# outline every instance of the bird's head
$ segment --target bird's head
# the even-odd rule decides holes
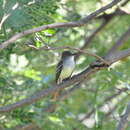
[[[64,51],[62,54],[62,58],[68,57],[71,56],[75,56],[75,53],[71,53],[70,51]]]

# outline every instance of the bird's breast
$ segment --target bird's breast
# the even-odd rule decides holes
[[[70,57],[70,58],[65,59],[63,63],[63,66],[60,77],[62,79],[69,78],[67,77],[71,76],[72,73],[74,69],[75,65],[74,57]]]

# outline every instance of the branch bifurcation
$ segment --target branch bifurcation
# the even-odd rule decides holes
[[[93,74],[99,70],[103,69],[108,67],[108,64],[107,66],[102,63],[101,65],[101,62],[95,62],[92,68],[90,65],[88,68],[87,68],[82,72],[76,75],[75,75],[70,79],[58,85],[52,85],[52,87],[45,89],[39,92],[34,93],[33,95],[29,97],[12,104],[7,105],[2,107],[0,107],[0,113],[4,112],[8,112],[20,107],[31,104],[41,99],[53,94],[54,93],[59,90],[62,89],[69,87],[69,86],[82,81],[84,80],[88,81],[87,79]],[[105,57],[107,58],[104,60],[108,60],[111,65],[112,63],[117,61],[121,59],[119,58],[123,58],[126,57],[130,55],[130,49],[126,49],[128,50],[122,50],[124,51],[117,52],[113,55],[109,57]]]
[[[0,44],[0,50],[4,49],[5,48],[12,43],[22,37],[30,34],[38,32],[43,30],[50,29],[58,28],[67,27],[77,27],[82,26],[86,24],[91,20],[101,13],[110,8],[114,6],[121,1],[123,0],[113,0],[112,2],[103,7],[99,9],[87,16],[83,18],[78,21],[75,21],[63,23],[56,23],[45,25],[40,26],[36,28],[26,30],[22,32],[16,34],[6,41],[4,41],[4,42]]]
[[[130,49],[125,49],[127,50],[117,51],[116,51],[106,56],[102,59],[93,63],[83,71],[80,73],[76,75],[75,75],[70,79],[58,85],[52,85],[52,87],[50,87],[39,92],[34,93],[33,95],[29,97],[12,104],[7,105],[2,107],[0,107],[0,113],[4,112],[8,112],[20,107],[31,104],[41,99],[53,94],[54,93],[59,90],[62,89],[69,87],[69,86],[85,80],[88,81],[88,80],[92,74],[93,74],[99,70],[106,68],[113,63],[119,60],[128,56],[130,56]],[[110,8],[115,5],[122,0],[114,0],[114,1],[98,10],[86,17],[77,22],[59,23],[52,24],[48,25],[44,25],[34,29],[30,29],[23,32],[19,33],[15,35],[11,38],[8,40],[4,42],[0,45],[0,49],[2,49],[9,45],[9,44],[26,35],[40,31],[46,29],[50,28],[65,27],[73,27],[80,26],[86,23],[93,18],[102,12],[109,8]],[[123,35],[123,40],[121,40],[121,42],[122,44],[125,39],[126,35]],[[81,51],[80,49],[76,49],[77,51]],[[109,65],[107,64],[106,63],[106,62],[110,64]],[[82,53],[86,53],[86,50],[85,52]],[[71,49],[73,48],[68,48]],[[99,58],[101,58],[100,56]]]

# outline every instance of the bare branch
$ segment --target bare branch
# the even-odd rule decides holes
[[[108,20],[106,19],[110,20],[108,19],[114,16],[121,15],[129,15],[130,13],[130,12],[128,12],[124,10],[121,9],[122,7],[126,5],[129,1],[130,0],[125,0],[120,3],[120,7],[119,7],[113,12],[109,14],[103,14],[99,16],[95,17],[98,19],[104,18],[102,19],[106,18],[104,19]]]
[[[70,96],[71,93],[76,90],[80,88],[81,87],[80,84],[80,83],[75,86],[66,91],[58,97],[58,100],[63,100],[67,98],[69,96]],[[127,91],[129,89],[127,88],[123,88],[121,89],[116,93],[111,96],[107,97],[104,101],[102,105],[99,105],[99,108],[103,106],[104,104],[105,103],[115,98],[121,94],[122,93]],[[45,108],[44,108],[42,112],[53,112],[56,106],[54,105],[56,104],[50,104]],[[23,130],[23,128],[31,128],[36,127],[35,124],[30,123],[24,126],[25,127],[16,128],[16,129],[20,128],[18,129]],[[84,121],[87,117],[88,119],[94,112],[94,108],[93,110],[81,119],[80,122]],[[107,117],[115,110],[115,106],[111,111],[105,114],[105,118],[107,115]]]
[[[129,1],[130,0],[123,0],[125,1],[121,2],[121,6],[125,6]]]
[[[104,13],[104,14],[97,16],[96,19],[105,19],[109,21],[109,19],[110,19],[114,16],[120,16],[129,15],[130,13],[130,12],[123,8],[124,7],[120,7],[118,8],[113,12],[109,14]]]
[[[90,36],[85,38],[85,42],[83,46],[82,48],[81,46],[81,50],[87,48],[91,42],[92,40],[96,35],[97,34],[109,23],[114,16],[121,15],[125,15],[123,14],[127,15],[125,14],[129,15],[127,13],[120,9],[116,9],[115,12],[114,12],[110,14],[105,14],[105,13],[95,18],[100,19],[101,19],[102,17],[103,21],[100,26],[96,29],[95,30]]]
[[[44,46],[40,48],[38,48],[33,45],[27,45],[30,47],[37,50],[51,50],[64,49],[69,49],[74,50],[79,52],[75,54],[79,55],[77,54],[82,53],[90,56],[92,56],[96,58],[100,61],[101,61],[105,64],[109,65],[110,64],[101,57],[96,54],[85,50],[85,51],[77,48],[66,46],[56,47]]]
[[[34,93],[33,95],[25,99],[19,101],[15,103],[7,105],[3,107],[0,107],[0,112],[8,112],[15,109],[25,105],[31,104],[47,96],[52,94],[61,89],[63,89],[82,80],[85,78],[86,79],[94,72],[98,70],[97,68],[93,69],[89,67],[89,68],[86,69],[86,70],[79,74],[74,76],[70,79],[58,85],[54,86],[51,87],[43,90],[39,92]]]
[[[117,41],[108,52],[106,55],[110,55],[111,54],[119,48],[124,42],[123,41],[127,40],[127,39],[130,35],[130,26],[128,29]]]
[[[73,92],[78,89],[81,88],[81,82],[80,82],[73,87],[67,90],[58,97],[59,102],[60,100],[64,100],[72,94],[72,92]]]
[[[72,92],[73,92],[81,87],[80,83],[77,84],[71,88],[70,88],[61,94],[57,97],[57,101],[61,101],[64,100],[72,94]],[[54,112],[57,106],[55,103],[52,103],[47,106],[48,107],[43,108],[43,111],[41,112],[49,112],[50,113]]]
[[[108,9],[112,7],[121,1],[122,0],[113,0],[112,2],[105,6],[99,9],[87,16],[83,18],[76,22],[76,21],[69,22],[65,23],[57,23],[45,25],[32,29],[29,29],[22,32],[16,34],[6,41],[0,44],[0,50],[4,49],[6,47],[10,44],[22,37],[33,33],[38,32],[42,30],[50,29],[51,27],[51,29],[55,28],[68,27],[75,27],[82,26],[87,23],[101,13]]]
[[[128,91],[128,88],[123,88],[121,89],[117,92],[111,96],[107,97],[103,102],[102,104],[98,106],[99,110],[102,106],[105,106],[103,105],[107,103],[105,102],[110,102],[110,101],[118,96],[124,92]],[[80,118],[80,122],[84,121],[85,119],[90,118],[90,116],[94,113],[95,109],[93,108],[90,112],[85,115],[81,120]],[[111,113],[109,112],[110,113],[106,113],[106,116],[109,116],[107,115]]]
[[[11,14],[4,14],[4,15],[1,21],[0,22],[0,31],[4,23]]]
[[[104,13],[104,14],[101,15],[96,17],[96,19],[103,19],[103,21],[100,26],[96,29],[94,31],[90,36],[85,38],[85,42],[83,46],[81,47],[81,51],[82,50],[88,47],[90,44],[92,40],[96,35],[97,34],[111,21],[114,16],[121,15],[129,15],[130,13],[130,12],[125,11],[125,10],[120,8],[119,6],[115,11],[109,14]],[[121,7],[126,5],[127,4],[129,0],[125,0],[127,1],[123,1],[120,6],[121,6]],[[80,53],[76,56],[78,57],[80,54]]]
[[[13,104],[10,104],[6,106],[0,108],[0,112],[7,112],[15,109],[22,106],[26,105],[31,104],[47,96],[52,94],[61,89],[63,89],[78,82],[85,80],[83,79],[87,80],[92,74],[101,69],[108,67],[108,64],[107,66],[103,64],[96,62],[98,63],[94,65],[96,66],[89,67],[82,72],[76,75],[75,75],[70,79],[60,84],[43,90],[39,92],[34,93],[33,95],[25,99],[19,101]],[[116,60],[120,60],[120,58],[122,58],[126,57],[130,55],[130,49],[126,49],[128,50],[121,51],[116,53],[110,57],[106,57],[110,64],[113,64],[111,63],[118,61]]]
[[[7,105],[3,107],[0,107],[0,112],[7,112],[15,109],[22,106],[26,105],[31,104],[47,96],[52,94],[61,89],[63,89],[70,86],[71,85],[75,84],[75,83],[83,81],[84,79],[86,80],[94,73],[101,69],[106,68],[109,66],[103,63],[105,62],[101,63],[103,62],[95,62],[92,67],[91,65],[82,72],[76,75],[75,75],[70,79],[60,84],[55,86],[53,85],[51,86],[54,86],[43,90],[39,92],[34,93],[33,95],[25,99],[19,101],[15,103]],[[130,48],[128,49],[116,52],[108,56],[105,56],[104,60],[111,64],[117,61],[130,55]]]
[[[127,124],[128,122],[128,117],[130,117],[130,102],[129,102],[126,108],[125,112],[121,117],[120,121],[119,121],[117,126],[117,130],[125,130],[127,125],[129,124]]]
[[[90,44],[92,40],[96,35],[98,32],[99,32],[107,25],[108,21],[104,20],[103,21],[100,26],[96,29],[95,30],[90,36],[85,38],[85,43],[84,44],[80,49],[82,50],[88,47]]]
[[[111,63],[111,64],[126,57],[130,56],[130,48],[125,50],[120,51],[112,52],[114,53],[107,55],[109,56],[105,56],[105,60],[109,63]],[[111,62],[109,62],[109,61],[110,61]]]
[[[85,38],[85,42],[84,45],[79,49],[84,50],[86,47],[87,49],[90,44],[92,40],[105,26],[111,21],[114,16],[121,15],[129,15],[130,13],[129,11],[129,13],[123,10],[124,9],[117,8],[113,13],[107,14],[105,13],[95,18],[98,19],[103,19],[103,21],[100,26],[96,29],[94,31],[90,36]],[[125,0],[125,2],[120,5],[123,6],[129,1],[126,2]],[[79,53],[76,58],[78,58],[79,57],[81,53]]]
[[[12,130],[41,130],[34,122],[33,123],[29,123],[25,125],[21,126],[17,126],[12,128]]]

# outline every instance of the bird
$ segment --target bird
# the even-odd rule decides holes
[[[59,84],[63,81],[67,80],[71,77],[74,70],[76,64],[75,59],[75,57],[76,53],[72,53],[69,51],[65,51],[63,52],[62,53],[61,58],[58,63],[56,67],[56,75],[55,80],[56,84]],[[56,100],[57,96],[59,95],[60,91],[57,91],[54,95],[53,97],[55,97],[52,99]]]
[[[75,55],[77,54],[73,53],[69,52],[71,51],[66,51],[62,52],[62,55],[60,60],[57,65],[56,70],[56,80],[55,78],[56,84],[60,84],[61,82],[70,78],[74,70],[76,62],[75,64]]]

